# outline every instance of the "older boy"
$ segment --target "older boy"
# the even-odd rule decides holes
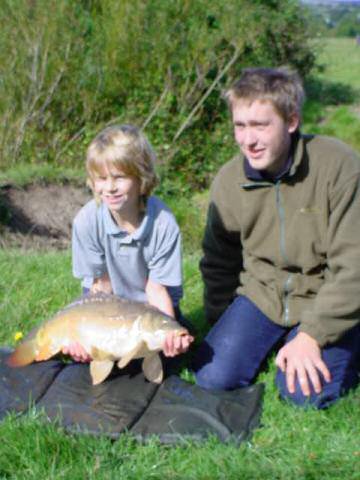
[[[298,76],[286,70],[258,68],[246,70],[240,79],[226,94],[232,116],[235,138],[242,153],[222,167],[212,185],[207,225],[203,243],[204,255],[200,264],[205,286],[205,308],[209,322],[216,323],[200,347],[195,364],[197,383],[205,388],[230,389],[251,384],[265,358],[280,341],[285,341],[275,357],[278,368],[276,380],[281,396],[301,405],[311,404],[318,408],[325,408],[358,383],[359,344],[360,334],[360,158],[348,147],[337,140],[320,136],[304,136],[298,131],[304,94]]]

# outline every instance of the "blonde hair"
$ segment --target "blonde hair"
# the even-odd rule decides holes
[[[145,203],[147,198],[158,183],[155,167],[156,155],[145,135],[136,126],[124,124],[107,127],[103,130],[93,139],[88,148],[86,157],[87,183],[94,192],[94,178],[97,174],[101,174],[104,165],[111,165],[128,175],[139,179],[141,195]]]
[[[267,100],[271,102],[276,110],[285,121],[288,121],[295,112],[301,118],[301,111],[305,96],[301,81],[297,73],[285,68],[274,69],[268,68],[250,68],[244,70],[240,78],[224,95],[231,110],[236,100],[246,100],[250,103],[256,100]]]

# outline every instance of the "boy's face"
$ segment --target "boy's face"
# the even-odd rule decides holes
[[[121,170],[113,166],[104,165],[103,169],[93,176],[93,185],[95,193],[99,196],[102,202],[108,207],[111,212],[119,214],[122,216],[132,216],[138,214],[140,209],[140,196],[141,194],[140,183],[138,179],[132,176],[127,175]]]
[[[267,100],[255,100],[251,102],[240,99],[233,102],[232,109],[232,115],[235,139],[243,153],[249,162],[252,168],[259,170],[264,170],[272,174],[276,174],[282,167],[286,161],[289,153],[291,139],[291,135],[297,128],[299,124],[299,119],[297,115],[293,114],[289,121],[285,121],[276,110],[271,102]]]

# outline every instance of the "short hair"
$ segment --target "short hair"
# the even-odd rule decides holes
[[[289,120],[290,116],[295,113],[300,117],[305,95],[301,80],[297,73],[287,68],[280,68],[276,69],[268,68],[250,68],[244,70],[239,80],[229,89],[225,93],[225,97],[231,110],[234,103],[238,100],[247,100],[250,102],[257,100],[267,100],[271,102],[276,110],[284,120]]]
[[[128,124],[110,126],[101,131],[92,141],[87,149],[86,162],[86,168],[88,177],[87,182],[91,189],[94,190],[94,176],[102,171],[104,165],[112,165],[116,168],[122,171],[127,175],[135,177],[140,181],[140,187],[142,196],[146,199],[158,183],[158,179],[155,170],[156,155],[154,151],[146,137],[139,128]]]

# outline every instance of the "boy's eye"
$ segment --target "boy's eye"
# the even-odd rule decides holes
[[[269,124],[268,122],[264,122],[260,123],[260,122],[256,124],[255,123],[255,127],[260,130],[264,130]]]

